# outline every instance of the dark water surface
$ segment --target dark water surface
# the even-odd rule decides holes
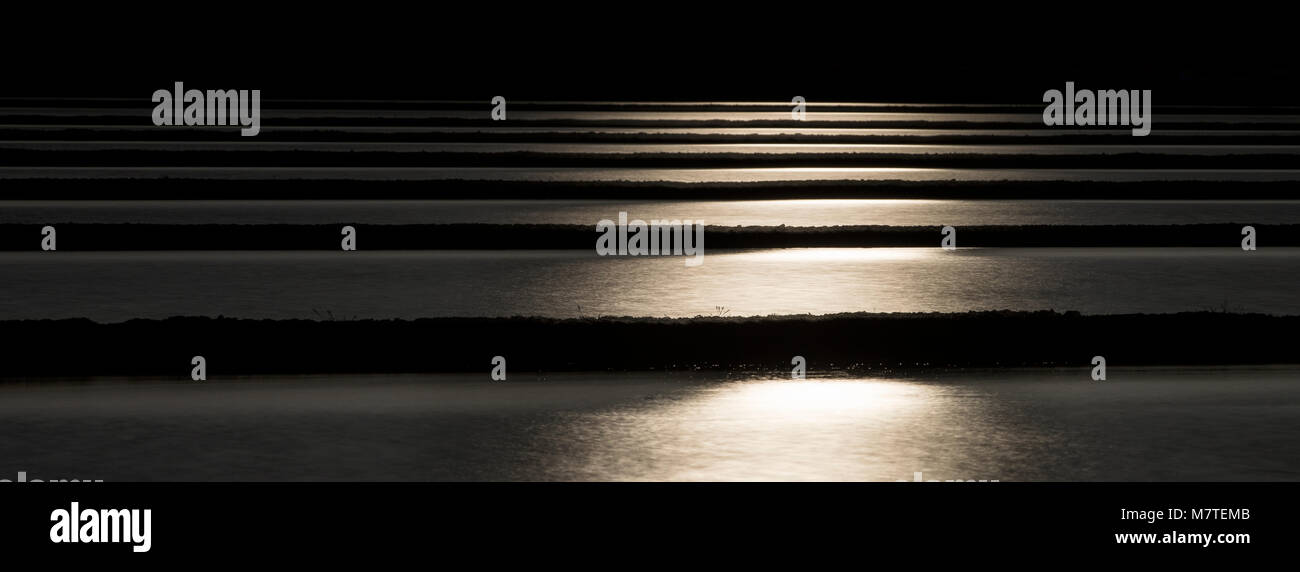
[[[131,480],[910,480],[920,471],[923,479],[1023,481],[1164,480],[1296,480],[1299,476],[1300,369],[1257,367],[1253,368],[1111,368],[1107,382],[1091,382],[1087,369],[949,373],[788,381],[745,375],[693,374],[511,374],[510,381],[493,382],[483,375],[278,377],[179,382],[136,380],[0,385],[0,478],[15,479],[20,470],[31,478]]]
[[[1300,282],[1300,248],[1265,248],[1249,253],[1236,248],[959,248],[831,248],[710,251],[707,244],[701,266],[686,267],[686,257],[600,257],[593,250],[499,251],[392,251],[0,252],[7,279],[0,281],[0,319],[87,317],[99,321],[195,315],[259,318],[318,318],[327,311],[340,318],[397,318],[530,315],[556,317],[713,315],[721,306],[731,316],[847,312],[958,312],[970,310],[1076,310],[1086,313],[1180,312],[1211,309],[1300,315],[1295,288]]]

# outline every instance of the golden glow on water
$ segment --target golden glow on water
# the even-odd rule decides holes
[[[794,199],[762,200],[748,201],[753,204],[777,206],[814,206],[830,208],[838,208],[850,206],[888,207],[902,205],[916,206],[927,205],[937,205],[947,203],[952,201],[933,199],[890,199],[886,198],[870,199],[846,199],[819,198],[815,199]]]
[[[948,252],[935,248],[918,248],[813,248],[773,249],[722,254],[730,259],[729,262],[755,262],[774,263],[797,262],[805,263],[828,262],[870,262],[915,261],[942,256]]]
[[[916,429],[924,420],[963,416],[965,426],[979,427],[984,415],[967,405],[980,405],[955,399],[952,388],[895,380],[866,378],[827,380],[759,380],[718,384],[699,390],[687,399],[605,415],[576,441],[592,444],[582,455],[580,473],[637,480],[710,481],[806,480],[893,480],[909,478],[915,470],[952,474],[955,469],[942,455],[917,454],[933,447],[928,433]]]
[[[748,171],[756,173],[806,173],[810,174],[821,173],[850,173],[857,174],[880,173],[935,173],[949,170],[951,169],[933,168],[876,167],[772,167],[774,168],[731,169],[731,171],[741,172]]]
[[[760,415],[770,419],[785,419],[799,424],[823,415],[838,415],[848,413],[875,415],[884,409],[896,414],[916,405],[915,396],[920,393],[919,388],[893,380],[864,379],[827,381],[813,380],[798,380],[739,384],[736,393],[726,396],[725,405],[744,415]]]

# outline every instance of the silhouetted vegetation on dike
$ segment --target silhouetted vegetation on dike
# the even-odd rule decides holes
[[[810,372],[832,369],[871,372],[919,368],[1053,366],[1080,368],[1080,380],[1087,381],[1093,356],[1105,356],[1109,368],[1142,365],[1281,364],[1300,363],[1291,333],[1300,325],[1300,316],[1198,312],[1172,314],[1082,315],[1077,313],[992,311],[949,314],[843,314],[820,316],[547,319],[530,317],[312,321],[181,317],[102,324],[85,319],[0,321],[0,338],[7,340],[0,352],[0,375],[10,378],[122,375],[168,376],[188,380],[192,356],[204,356],[210,381],[237,374],[437,372],[482,372],[486,380],[493,356],[505,356],[511,376],[559,371],[731,369],[789,371],[792,356],[805,356]]]
[[[566,224],[481,224],[377,225],[340,223],[325,225],[249,225],[81,224],[49,222],[56,228],[57,249],[64,251],[172,250],[340,250],[344,225],[355,228],[358,250],[515,249],[576,249],[593,251],[598,237],[594,219],[590,225]],[[1249,221],[1237,223],[1174,225],[1041,225],[963,226],[957,228],[957,247],[1241,247],[1242,229]],[[941,226],[834,226],[812,227],[763,226],[708,226],[705,220],[705,249],[793,248],[798,247],[940,247]],[[40,251],[43,224],[0,224],[0,251]],[[1300,246],[1300,224],[1255,225],[1257,247]],[[606,218],[617,222],[618,212],[609,212]],[[642,216],[654,213],[630,213]]]

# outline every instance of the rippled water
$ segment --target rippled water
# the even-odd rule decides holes
[[[487,375],[377,376],[212,379],[204,383],[136,380],[0,385],[0,478],[67,478],[129,480],[914,480],[917,472],[926,480],[1071,481],[1114,480],[1297,480],[1300,464],[1293,452],[1300,447],[1300,369],[1274,368],[1111,368],[1107,382],[1091,382],[1087,369],[944,373],[899,377],[855,377],[793,381],[741,375],[609,374],[515,375],[507,383],[487,381]]]
[[[849,157],[890,154],[945,155],[1086,155],[1131,154],[1218,155],[1300,154],[1300,145],[1276,145],[1080,144],[887,144],[865,143],[567,143],[545,142],[377,142],[225,141],[0,141],[0,149],[24,149],[86,151],[113,150],[158,151],[307,151],[512,153],[516,152],[612,155],[640,153],[673,154],[681,156],[727,154],[756,154],[762,156],[786,154],[831,154]]]
[[[846,181],[1100,181],[1127,182],[1162,181],[1300,181],[1300,169],[1008,169],[855,167],[729,168],[707,169],[655,168],[475,167],[78,167],[20,167],[0,166],[0,178],[93,179],[151,179],[180,177],[225,180],[267,179],[276,180],[294,179],[315,180],[341,179],[356,180],[472,180],[572,182],[727,182]]]
[[[1300,248],[1268,248],[1246,253],[1238,248],[964,248],[949,252],[936,248],[841,248],[710,251],[706,250],[702,266],[686,267],[683,257],[599,257],[592,251],[124,252],[0,252],[7,279],[0,281],[0,319],[83,317],[103,321],[195,315],[271,318],[317,318],[313,309],[340,317],[390,318],[533,315],[559,317],[614,315],[687,317],[714,314],[721,305],[732,315],[751,315],[854,312],[948,312],[995,309],[1080,311],[1086,313],[1172,312],[1220,309],[1299,315]]]
[[[1292,224],[1300,222],[1300,201],[1243,201],[983,200],[875,199],[816,199],[728,201],[627,201],[546,199],[540,200],[272,200],[233,201],[211,200],[145,201],[132,200],[92,201],[5,201],[0,208],[0,223],[42,224],[71,223],[238,224],[438,224],[461,223],[594,225],[599,220],[616,218],[618,212],[627,212],[631,218],[701,220],[711,226],[779,225],[796,226],[875,225],[906,226],[1150,224],[1181,224],[1234,222],[1254,224]]]
[[[631,121],[791,121],[791,110],[769,111],[699,110],[686,111],[602,110],[515,110],[508,113],[511,120]],[[809,110],[804,117],[805,122],[839,121],[844,122],[917,121],[926,122],[939,121],[976,123],[1003,122],[1042,125],[1042,111],[1014,113],[966,111],[926,112],[900,111],[821,111]],[[443,109],[308,109],[273,108],[263,109],[260,116],[265,120],[327,118],[426,119],[488,119],[489,107],[475,110]],[[1163,122],[1232,123],[1300,123],[1300,116],[1289,114],[1224,114],[1202,113],[1195,114],[1164,113],[1154,116],[1153,125]],[[0,117],[34,115],[56,117],[119,117],[142,116],[149,109],[118,108],[0,107]]]
[[[823,127],[808,126],[790,127],[679,127],[648,124],[631,127],[618,127],[596,124],[580,126],[551,125],[541,126],[510,125],[486,127],[431,126],[415,125],[350,125],[320,124],[316,125],[263,125],[261,134],[314,132],[347,133],[451,133],[469,135],[484,133],[508,134],[589,133],[632,135],[637,134],[704,135],[794,135],[944,136],[948,135],[997,136],[1028,137],[1064,135],[1090,135],[1113,140],[1117,134],[1121,140],[1131,139],[1131,133],[1128,129],[1039,127],[1028,126],[1018,129],[991,129],[976,127],[951,129],[941,128]],[[158,128],[151,125],[99,125],[79,123],[41,124],[0,124],[0,128],[38,132],[72,129],[121,134],[152,132]],[[1285,129],[1180,129],[1158,130],[1159,137],[1244,136],[1296,137],[1300,131]],[[202,131],[211,128],[198,126],[174,126],[169,128],[179,133]]]

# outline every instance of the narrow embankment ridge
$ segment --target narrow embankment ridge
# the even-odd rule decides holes
[[[999,311],[952,314],[865,314],[675,319],[629,318],[554,319],[534,318],[452,318],[412,320],[288,321],[187,317],[102,324],[83,319],[0,322],[0,337],[7,341],[0,350],[0,376],[11,379],[66,376],[141,375],[189,378],[193,356],[204,356],[210,381],[240,374],[305,373],[358,373],[480,371],[487,377],[493,356],[505,356],[510,372],[530,377],[537,372],[556,371],[733,369],[789,371],[792,356],[805,356],[810,371],[851,370],[869,373],[912,368],[1041,366],[1079,367],[1084,381],[1094,356],[1105,356],[1109,366],[1300,363],[1292,334],[1300,324],[1300,317],[1206,312],[1170,314],[1080,315],[1076,313]]]

